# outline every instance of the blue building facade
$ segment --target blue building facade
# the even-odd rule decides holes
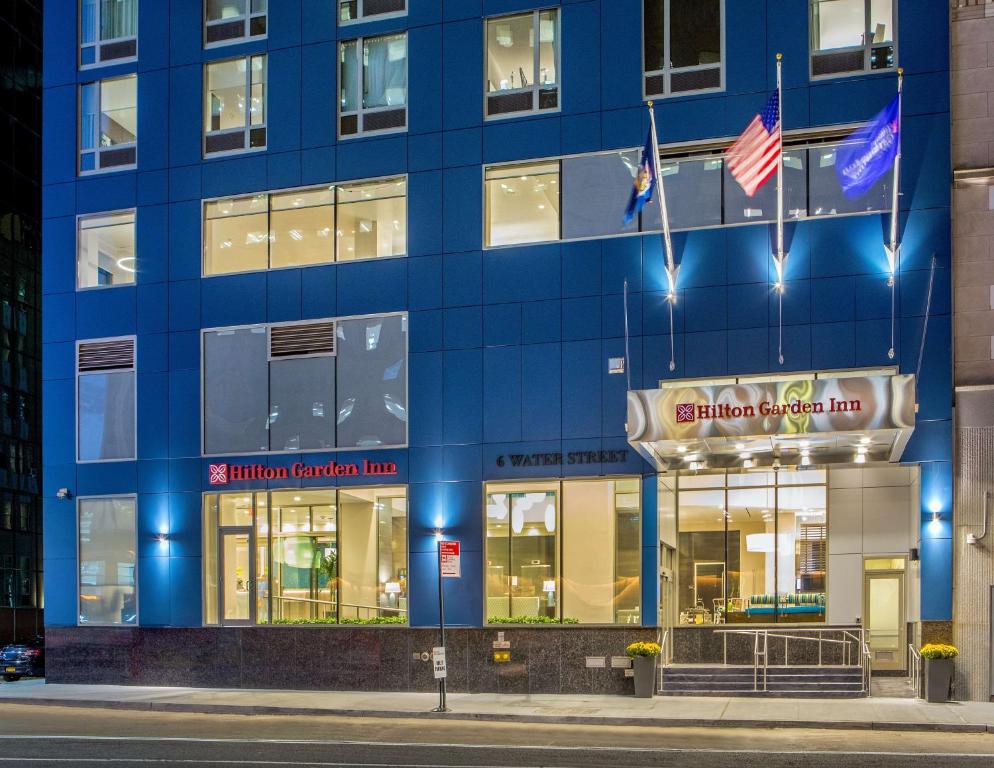
[[[951,621],[951,387],[948,13],[943,5],[925,0],[895,0],[890,29],[870,28],[851,67],[821,61],[814,39],[819,3],[750,0],[716,3],[721,47],[690,65],[690,88],[671,49],[661,75],[650,77],[642,0],[417,0],[383,5],[312,0],[236,3],[219,15],[202,0],[136,1],[133,18],[97,19],[86,1],[50,0],[45,6],[43,335],[45,615],[56,673],[70,680],[68,651],[126,636],[137,646],[179,629],[221,633],[225,624],[265,624],[260,585],[249,595],[254,607],[217,607],[206,583],[217,578],[211,497],[222,492],[262,494],[302,488],[363,489],[379,486],[362,463],[386,464],[387,484],[403,496],[405,565],[380,574],[355,618],[395,616],[411,629],[373,628],[426,636],[437,621],[437,537],[461,543],[461,578],[446,580],[446,622],[482,634],[495,609],[511,618],[514,589],[491,588],[487,507],[531,481],[635,479],[636,542],[614,557],[616,582],[634,550],[635,610],[568,631],[651,636],[669,621],[662,613],[660,472],[629,445],[626,394],[672,380],[718,380],[844,370],[917,374],[914,434],[892,460],[916,473],[917,524],[883,552],[920,551],[920,594],[907,622],[940,629]],[[783,52],[783,130],[807,158],[883,109],[896,89],[896,64],[904,68],[901,238],[893,320],[885,254],[890,204],[861,211],[808,210],[788,225],[789,252],[782,294],[782,337],[771,250],[770,210],[734,219],[719,201],[718,219],[676,229],[680,269],[671,324],[662,246],[651,224],[620,231],[627,187],[596,171],[581,173],[559,199],[559,229],[549,235],[544,215],[519,232],[522,209],[499,206],[501,180],[546,183],[542,162],[556,162],[565,188],[570,157],[637,155],[650,125],[645,100],[653,95],[665,166],[728,146],[776,89],[775,52]],[[269,329],[322,319],[396,318],[403,357],[396,418],[402,438],[344,441],[341,397],[335,438],[301,454],[293,441],[241,450],[210,449],[210,367],[205,358],[212,329]],[[340,232],[333,263],[278,262],[276,224],[253,243],[271,251],[259,267],[223,263],[226,231],[210,217],[211,205],[285,190],[338,188],[338,221],[346,221],[345,196],[353,181],[403,182],[407,239],[379,257],[350,261],[340,250],[361,245]],[[568,619],[561,563],[544,572],[521,612]],[[90,555],[99,525],[133,533],[133,557]],[[108,268],[87,261],[90,222],[128,252]],[[529,30],[536,70],[493,62],[516,43],[519,28]],[[614,205],[618,231],[570,237],[585,220]],[[327,466],[329,462],[360,467],[361,476],[300,477],[293,465]],[[678,2],[665,3],[673,51],[698,32],[677,27]],[[234,362],[217,397],[237,399],[245,380]],[[86,386],[87,373],[126,370],[129,383]],[[132,509],[83,512],[86,500],[133,499]],[[348,581],[346,544],[339,564],[315,582]],[[569,530],[568,491],[559,486],[559,529]],[[247,546],[244,567],[259,580],[268,572]],[[338,324],[339,390],[348,338]],[[261,206],[275,223],[280,204],[272,194]],[[372,71],[379,55],[407,69]],[[271,402],[262,434],[275,435]],[[114,608],[87,613],[113,593]],[[679,187],[670,206],[690,200]]]

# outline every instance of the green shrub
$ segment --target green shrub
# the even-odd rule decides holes
[[[555,618],[544,616],[521,615],[521,616],[506,617],[494,616],[488,617],[487,624],[518,624],[525,625],[568,624],[572,625],[580,623],[578,619],[569,617],[564,617],[561,621]]]
[[[402,625],[407,623],[406,618],[398,616],[385,616],[360,619],[361,618],[344,618],[340,622],[333,617],[309,619],[276,619],[271,624],[278,625],[381,625],[385,624]]]

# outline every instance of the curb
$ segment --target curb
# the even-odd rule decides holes
[[[251,716],[255,715],[284,716],[454,720],[464,721],[583,725],[666,727],[774,728],[910,732],[975,733],[994,733],[994,725],[963,723],[922,723],[879,721],[832,721],[740,719],[730,720],[603,716],[533,715],[472,712],[453,712],[442,714],[429,711],[392,711],[345,709],[330,710],[321,708],[184,703],[178,702],[87,700],[23,697],[0,698],[0,705],[7,704],[95,709]]]

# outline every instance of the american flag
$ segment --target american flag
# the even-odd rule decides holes
[[[756,192],[777,170],[781,152],[781,126],[779,120],[779,93],[774,91],[761,114],[757,114],[746,129],[726,153],[726,159],[729,170],[748,196],[752,197]]]

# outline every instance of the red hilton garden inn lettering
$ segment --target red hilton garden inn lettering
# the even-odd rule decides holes
[[[768,416],[855,412],[862,412],[861,400],[839,400],[831,396],[826,404],[822,401],[810,402],[795,400],[781,403],[764,401],[757,406],[751,405],[709,404],[697,404],[693,420],[705,420],[747,418],[762,416]],[[680,412],[678,408],[678,421]]]
[[[209,475],[210,484],[216,485],[239,481],[275,480],[293,478],[307,478],[365,476],[394,476],[398,474],[397,463],[364,460],[360,463],[341,463],[331,460],[325,464],[311,465],[301,462],[295,463],[288,467],[268,467],[260,464],[244,465],[210,464]]]

